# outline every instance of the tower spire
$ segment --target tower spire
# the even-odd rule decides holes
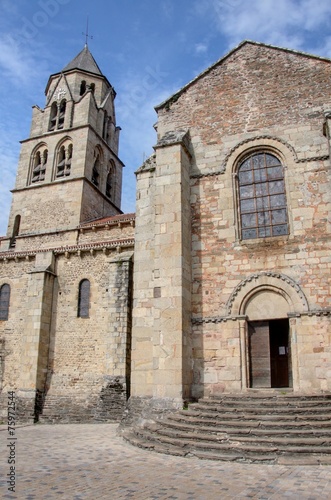
[[[88,21],[89,19],[87,15],[86,29],[86,33],[82,32],[82,35],[86,36],[85,37],[85,47],[89,46],[88,45],[88,42],[87,44],[89,37],[92,41],[93,37],[94,36],[89,35],[88,28]]]

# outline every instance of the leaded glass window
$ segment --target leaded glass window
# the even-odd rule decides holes
[[[262,153],[255,153],[244,159],[238,170],[238,184],[239,206],[241,233],[241,239],[260,238],[284,235],[288,234],[288,224],[286,200],[283,166],[277,157],[269,153],[264,152]]]

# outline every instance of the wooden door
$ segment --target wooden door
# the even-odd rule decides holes
[[[250,376],[250,388],[266,388],[289,387],[289,344],[288,340],[289,334],[289,324],[288,319],[280,319],[276,320],[256,321],[248,323],[249,348]]]
[[[270,348],[271,370],[271,387],[275,388],[280,387],[289,387],[289,346],[288,341],[289,323],[287,319],[281,319],[279,320],[274,320],[270,321],[269,329],[270,333]]]
[[[256,321],[248,323],[249,345],[250,371],[250,387],[255,388],[270,388],[271,386],[270,348],[269,331],[269,321]]]

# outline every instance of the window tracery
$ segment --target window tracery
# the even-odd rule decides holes
[[[238,185],[238,198],[240,222],[241,239],[261,238],[288,234],[288,220],[283,165],[277,157],[268,152],[255,152],[244,159],[239,166],[237,179]]]

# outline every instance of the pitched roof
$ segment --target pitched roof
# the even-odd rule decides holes
[[[95,219],[91,221],[84,222],[79,225],[79,228],[88,228],[94,226],[110,225],[114,225],[120,223],[130,222],[135,220],[135,213],[124,213],[126,214],[121,214],[113,216],[110,216],[98,219]]]
[[[103,75],[99,67],[91,53],[86,44],[82,51],[70,62],[63,68],[62,72],[65,72],[76,69],[103,76]]]
[[[249,40],[245,40],[230,51],[224,56],[217,61],[189,82],[175,93],[155,107],[156,112],[165,106],[170,102],[176,101],[181,95],[188,88],[201,78],[208,73],[215,67],[221,63],[234,53],[239,50],[245,45],[253,45],[257,46],[266,47],[280,51],[286,52],[314,59],[317,59],[322,61],[331,62],[331,58],[322,57],[296,50],[284,48],[260,42],[257,42]]]

